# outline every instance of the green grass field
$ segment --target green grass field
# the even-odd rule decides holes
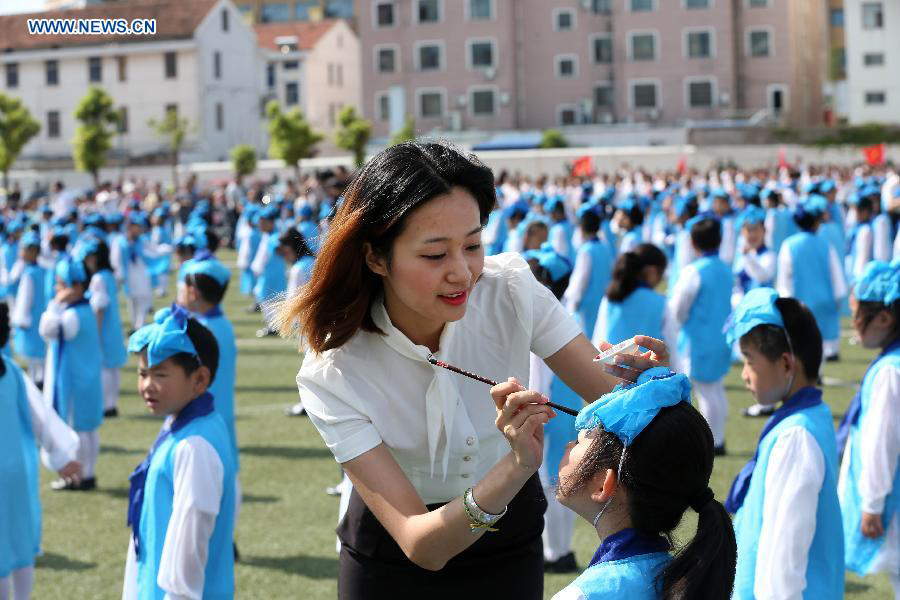
[[[281,411],[296,400],[295,376],[301,360],[293,344],[276,338],[257,339],[253,334],[260,325],[260,315],[244,312],[249,302],[234,286],[226,296],[225,311],[232,321],[238,338],[237,427],[241,455],[244,502],[236,537],[242,557],[236,568],[237,594],[243,598],[334,598],[336,594],[337,555],[334,548],[338,501],[323,491],[338,481],[338,466],[307,418],[286,418]],[[45,470],[40,483],[44,514],[43,556],[38,559],[34,595],[35,599],[119,599],[129,532],[125,523],[129,473],[144,457],[160,426],[160,420],[148,415],[136,392],[136,372],[133,357],[124,371],[119,418],[108,420],[100,430],[101,452],[97,472],[99,489],[92,493],[52,492],[47,485],[56,475]],[[727,438],[729,456],[717,460],[711,483],[718,498],[724,498],[733,477],[753,454],[763,420],[741,418],[740,409],[752,403],[734,367],[726,382],[731,409]],[[842,362],[827,364],[825,397],[836,415],[842,415],[873,353],[848,344],[849,330],[843,330]],[[862,600],[889,597],[891,592],[885,575],[864,580],[848,576],[846,597]],[[577,523],[574,548],[580,565],[585,566],[599,542],[586,521]],[[549,598],[573,579],[575,575],[554,575],[545,577],[545,597]],[[678,532],[681,539],[689,538],[696,523],[689,515]],[[235,253],[221,252],[222,259],[233,266]],[[156,302],[158,308],[171,301],[171,297]]]

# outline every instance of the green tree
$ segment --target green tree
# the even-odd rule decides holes
[[[335,142],[338,147],[353,153],[355,164],[357,169],[361,168],[365,161],[365,155],[366,147],[370,138],[372,126],[371,122],[357,115],[355,108],[351,106],[347,106],[340,111],[337,119],[340,126],[335,135]]]
[[[240,183],[242,177],[252,174],[256,170],[257,162],[256,151],[250,144],[241,144],[232,148],[231,153],[231,158],[233,165],[237,182]]]
[[[323,140],[324,136],[313,130],[298,107],[288,112],[282,112],[277,102],[273,100],[268,103],[266,108],[268,123],[267,127],[270,138],[269,152],[273,157],[280,158],[288,165],[293,166],[296,180],[300,182],[300,160],[314,156],[316,144]]]
[[[162,120],[150,119],[146,122],[158,135],[166,140],[171,157],[172,175],[175,192],[178,192],[179,184],[177,170],[180,152],[183,147],[185,138],[189,130],[189,123],[187,118],[180,118],[176,110],[167,110]]]
[[[120,123],[120,113],[113,105],[113,99],[100,87],[92,86],[76,107],[74,115],[79,123],[73,141],[73,156],[77,169],[91,173],[95,188],[99,186],[99,170],[106,162],[108,152],[111,147],[111,141],[115,133],[115,127]]]
[[[539,148],[565,148],[569,145],[562,133],[555,129],[548,129],[543,132]]]
[[[415,120],[411,114],[407,114],[405,118],[404,125],[392,135],[389,142],[389,146],[392,146],[409,141],[412,141],[416,139],[415,130]]]
[[[40,125],[31,115],[27,108],[18,98],[10,97],[0,94],[0,169],[3,175],[3,187],[8,190],[8,173],[23,148],[40,130]]]

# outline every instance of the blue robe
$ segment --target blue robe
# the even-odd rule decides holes
[[[222,312],[220,307],[216,307],[208,313],[201,315],[196,315],[200,322],[212,332],[218,344],[219,358],[216,375],[209,388],[209,392],[213,395],[216,411],[220,413],[226,425],[235,468],[239,471],[239,457],[235,426],[235,396],[237,351],[234,333],[231,323]]]
[[[39,324],[41,316],[46,308],[46,295],[45,291],[46,279],[46,273],[45,269],[36,264],[27,264],[20,278],[29,278],[32,282],[34,291],[30,311],[31,325],[26,328],[16,326],[14,333],[14,344],[17,354],[28,359],[43,359],[46,355],[46,344],[39,332]]]
[[[263,271],[256,282],[255,295],[257,302],[261,303],[270,298],[285,291],[287,286],[286,271],[286,266],[283,258],[277,251],[279,244],[278,236],[273,233],[268,236],[267,241],[269,245],[269,251],[268,258]]]
[[[53,406],[64,422],[71,422],[74,430],[81,432],[93,431],[101,425],[103,418],[103,398],[100,372],[102,365],[100,338],[96,319],[86,299],[67,306],[66,311],[76,311],[79,321],[78,332],[72,340],[64,340],[61,336],[50,343],[54,373],[53,386]]]
[[[255,287],[256,280],[256,276],[253,272],[249,264],[241,270],[241,282],[240,284],[241,292],[248,295],[252,295]],[[251,263],[256,254],[260,242],[262,238],[261,232],[257,228],[252,228],[246,238],[242,243],[249,245],[249,262]]]
[[[731,351],[727,344],[723,328],[731,312],[731,269],[719,258],[717,252],[697,259],[693,263],[700,276],[700,286],[678,339],[679,352],[690,359],[690,378],[699,382],[710,383],[720,381],[727,373],[731,364]]]
[[[613,302],[606,298],[606,332],[600,332],[600,336],[611,344],[617,344],[636,335],[645,335],[659,339],[663,339],[663,321],[667,302],[663,296],[646,286],[640,286],[621,302]]]
[[[791,236],[784,242],[791,254],[794,296],[806,305],[814,315],[824,340],[839,339],[839,319],[838,306],[834,296],[830,275],[829,246],[825,240],[809,232],[800,232]]]
[[[605,244],[595,237],[585,241],[578,250],[579,253],[588,253],[591,261],[591,271],[589,280],[576,312],[576,317],[588,339],[592,337],[597,319],[599,307],[611,277],[612,265],[612,258]]]
[[[103,312],[103,318],[100,327],[100,339],[102,358],[102,366],[106,369],[116,369],[125,365],[127,361],[127,354],[124,343],[123,330],[120,317],[118,292],[114,274],[108,269],[96,273],[103,279],[109,298],[109,304]]]

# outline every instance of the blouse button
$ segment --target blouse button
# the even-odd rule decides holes
[[[475,438],[470,436],[466,438],[466,444],[470,446],[473,446],[475,442]]]
[[[467,462],[468,462],[472,460],[472,457],[468,455],[467,455],[462,459]]]

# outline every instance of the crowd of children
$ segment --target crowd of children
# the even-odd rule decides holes
[[[861,168],[659,174],[632,171],[588,178],[551,180],[498,177],[497,202],[483,233],[486,253],[521,252],[536,276],[570,311],[596,346],[646,335],[667,341],[672,371],[653,371],[582,409],[576,422],[554,419],[546,427],[541,478],[548,501],[544,534],[545,569],[569,573],[578,569],[571,540],[576,515],[592,522],[602,542],[588,569],[556,598],[654,597],[728,597],[745,598],[842,597],[845,569],[863,575],[886,571],[900,599],[900,258],[900,177],[893,169],[871,172]],[[95,489],[103,419],[117,416],[120,375],[129,351],[139,356],[139,394],[153,413],[167,418],[150,452],[131,477],[128,516],[131,532],[124,597],[233,595],[234,528],[241,502],[235,408],[238,345],[221,305],[231,279],[230,269],[217,259],[222,204],[194,198],[186,211],[155,194],[123,193],[103,198],[61,212],[48,205],[5,208],[0,219],[0,411],[3,504],[0,510],[0,599],[29,597],[40,539],[35,442],[41,445],[45,464],[61,474],[53,489],[79,491]],[[237,291],[250,297],[250,310],[266,313],[267,302],[297,293],[313,276],[314,258],[340,200],[341,185],[302,194],[290,185],[226,190],[235,221],[226,238],[237,252]],[[722,508],[708,487],[714,456],[726,454],[725,425],[728,409],[724,378],[735,361],[743,361],[742,377],[756,402],[744,414],[768,417],[752,459],[738,475]],[[849,315],[862,346],[879,350],[835,438],[832,414],[820,387],[821,364],[839,358],[841,316]],[[583,408],[583,401],[533,355],[529,387],[574,410]],[[675,556],[669,535],[689,507],[701,515],[696,537]],[[165,296],[173,268],[177,271],[173,306],[152,315],[154,295]],[[277,333],[263,317],[259,337]],[[118,306],[124,300],[129,320],[123,325]],[[303,414],[302,401],[287,412]]]

